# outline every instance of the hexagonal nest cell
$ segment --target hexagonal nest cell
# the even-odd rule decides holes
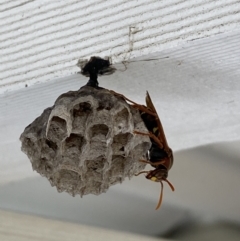
[[[48,108],[24,130],[20,138],[22,145],[22,151],[27,154],[32,164],[33,169],[49,180],[52,186],[56,186],[59,192],[65,191],[73,195],[79,194],[81,196],[91,193],[97,195],[105,192],[110,186],[123,181],[126,177],[130,178],[136,173],[144,169],[146,164],[139,162],[140,159],[146,159],[146,154],[152,144],[147,136],[132,134],[136,130],[147,133],[148,132],[137,110],[120,98],[115,96],[109,91],[105,89],[98,89],[84,85],[80,90],[67,92],[58,97],[53,107]]]

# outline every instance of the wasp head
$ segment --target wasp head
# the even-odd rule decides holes
[[[166,167],[162,165],[158,166],[155,170],[149,171],[149,172],[146,176],[146,178],[152,181],[157,182],[161,182],[163,180],[167,179],[168,175],[168,171]]]
[[[156,169],[152,170],[147,173],[146,178],[152,181],[156,182],[160,182],[161,186],[160,196],[159,201],[157,205],[156,210],[161,206],[163,193],[163,181],[167,182],[173,192],[174,190],[174,188],[172,184],[167,180],[168,174],[168,170],[165,166],[161,165],[159,165]]]

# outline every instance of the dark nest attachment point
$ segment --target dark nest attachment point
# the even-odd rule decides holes
[[[89,61],[87,60],[79,60],[77,66],[79,66],[81,68],[81,72],[80,73],[85,76],[90,78],[87,84],[85,85],[90,86],[96,88],[100,88],[99,85],[97,78],[98,80],[98,75],[109,75],[115,72],[116,69],[115,68],[111,66],[110,60],[109,58],[105,58],[105,59],[98,57],[95,56],[91,57]]]

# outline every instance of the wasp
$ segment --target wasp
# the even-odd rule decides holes
[[[148,92],[146,94],[146,106],[138,104],[121,94],[111,91],[115,95],[120,97],[126,101],[130,102],[134,108],[138,109],[141,115],[142,120],[144,121],[145,125],[148,130],[148,133],[138,132],[140,131],[135,131],[132,133],[142,135],[149,136],[152,144],[148,154],[148,160],[139,160],[150,165],[156,169],[148,171],[142,171],[134,175],[137,176],[145,173],[146,175],[145,177],[150,180],[156,182],[160,182],[161,188],[159,200],[157,205],[156,210],[161,206],[163,194],[163,181],[167,182],[173,192],[174,190],[173,185],[167,180],[168,172],[171,168],[173,164],[173,153],[167,142],[167,140],[159,117]]]

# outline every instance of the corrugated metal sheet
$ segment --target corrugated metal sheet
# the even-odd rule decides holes
[[[143,0],[127,1],[104,1],[100,0],[76,1],[72,0],[66,1],[18,1],[3,1],[0,5],[0,68],[1,73],[0,82],[0,89],[4,90],[25,85],[28,82],[43,82],[55,77],[65,76],[74,73],[79,69],[75,66],[78,58],[86,58],[92,55],[112,56],[114,62],[116,62],[166,49],[187,41],[210,36],[220,33],[234,30],[240,27],[240,0],[221,0],[215,1],[203,0],[187,1],[179,0],[147,1]]]

